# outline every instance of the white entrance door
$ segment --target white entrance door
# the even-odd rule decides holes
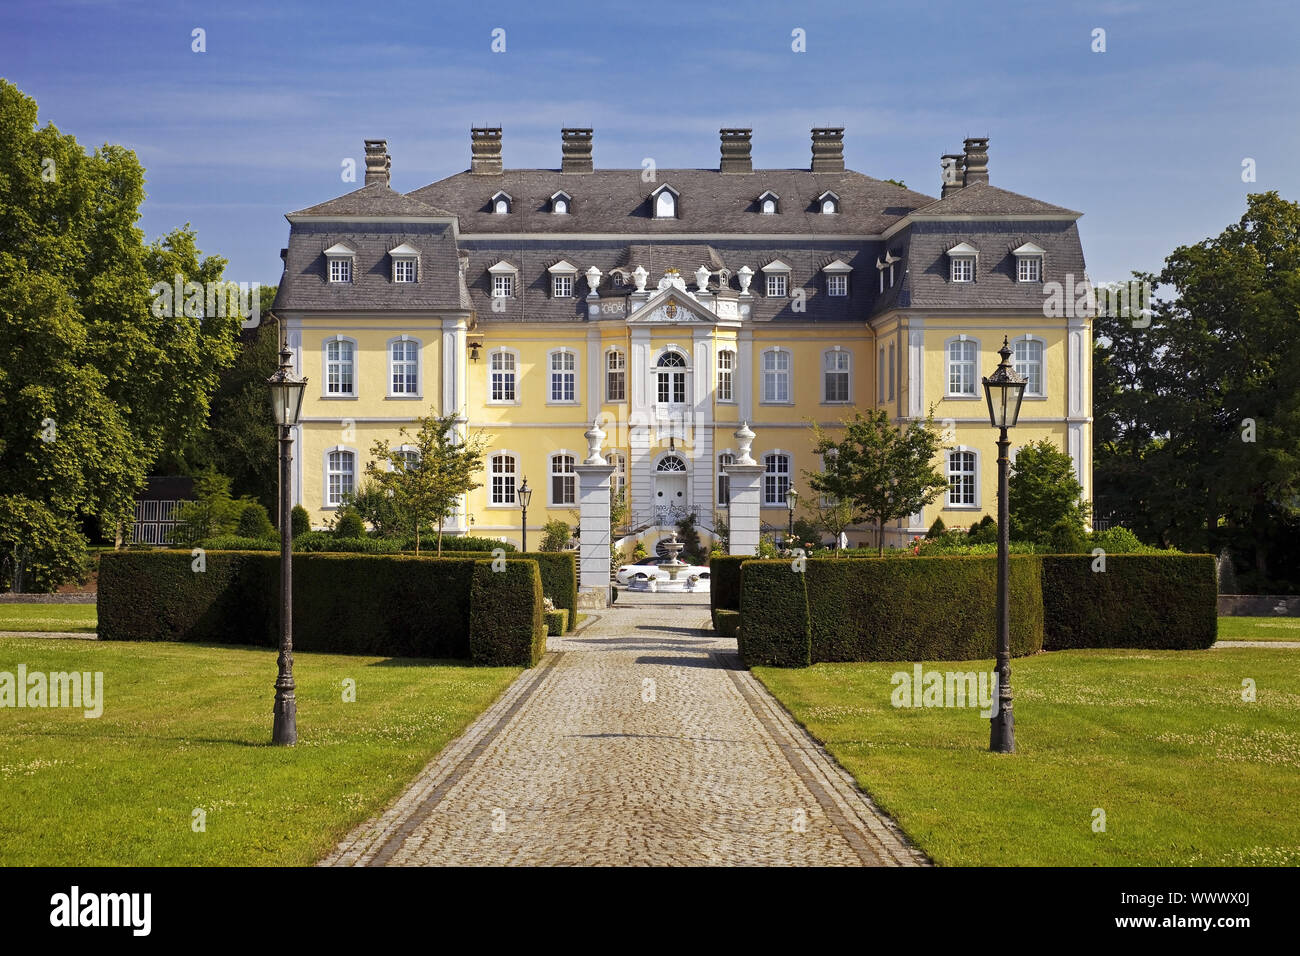
[[[660,473],[655,475],[654,502],[656,514],[662,515],[671,511],[682,512],[686,506],[687,476],[683,473]]]

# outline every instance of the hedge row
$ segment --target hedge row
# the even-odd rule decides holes
[[[740,614],[743,622],[739,645],[740,656],[746,666],[765,665],[794,667],[810,665],[809,603],[804,582],[805,574],[794,571],[790,560],[751,560],[744,563],[741,578]]]
[[[714,611],[715,629],[721,637],[733,638],[738,636],[739,626],[741,617],[739,611],[723,608],[719,608]]]
[[[572,552],[512,552],[508,552],[510,559],[526,558],[536,561],[540,572],[544,597],[549,598],[557,609],[562,608],[569,610],[567,628],[570,632],[576,627],[578,614],[577,603],[578,591],[576,554]],[[471,557],[482,560],[484,556],[481,552],[451,552],[444,550],[443,557],[460,558]]]
[[[1041,557],[1047,649],[1100,648],[1196,649],[1209,647],[1217,640],[1217,583],[1215,559],[1212,555],[1107,554],[1103,568],[1093,556],[1049,555]]]
[[[537,563],[508,559],[506,573],[497,572],[503,587],[507,579],[529,593],[517,599],[518,609],[502,598],[491,599],[492,613],[501,613],[499,624],[491,617],[472,620],[471,605],[475,560],[343,554],[302,554],[294,558],[294,649],[377,655],[472,659],[503,656],[483,647],[518,641],[506,635],[516,618],[532,605],[526,578],[530,575],[539,583],[535,627],[544,630]],[[279,644],[279,555],[274,553],[207,551],[201,560],[179,551],[128,551],[101,556],[98,595],[99,634],[104,640],[165,640],[272,646]],[[528,663],[531,652],[517,654],[514,663]]]
[[[469,603],[470,609],[471,659],[475,665],[533,667],[545,653],[547,631],[543,608],[542,586],[537,563],[530,560],[507,560],[505,572],[494,569],[495,560],[473,561],[474,569]]]
[[[714,627],[718,629],[719,618],[717,613],[720,609],[739,610],[741,590],[741,563],[755,558],[733,555],[713,555],[710,560],[710,604]]]
[[[553,635],[557,636],[562,635],[568,630],[567,625],[568,613],[568,609],[556,609],[558,610],[544,612],[545,621],[548,635]]]

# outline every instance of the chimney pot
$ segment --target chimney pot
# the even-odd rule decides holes
[[[387,154],[386,140],[380,139],[368,139],[364,141],[365,155],[365,169],[364,182],[366,186],[378,181],[387,186],[390,180],[391,157]]]
[[[977,183],[989,183],[988,166],[988,137],[974,137],[964,139],[965,156],[963,185],[967,186]]]
[[[749,173],[753,172],[751,149],[752,128],[722,128],[720,132],[721,158],[720,163],[720,173]]]
[[[963,166],[964,154],[949,154],[942,155],[941,162],[942,172],[941,181],[942,185],[941,198],[945,198],[963,187]]]
[[[562,138],[562,173],[590,173],[594,169],[592,151],[593,130],[589,128],[563,128],[561,132]]]
[[[502,131],[500,127],[477,127],[471,129],[471,173],[479,175],[500,175],[503,170],[502,164],[501,143]]]
[[[813,128],[811,132],[812,140],[812,160],[811,169],[815,172],[843,172],[845,168],[843,149],[843,126],[833,128]]]

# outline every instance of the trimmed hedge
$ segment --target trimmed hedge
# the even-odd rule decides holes
[[[748,560],[743,563],[740,592],[740,611],[743,622],[743,636],[739,643],[741,658],[746,666],[765,665],[794,667],[810,665],[809,603],[805,592],[804,573],[793,571],[791,560]]]
[[[813,661],[917,661],[989,659],[996,655],[996,557],[952,557],[906,559],[808,560],[806,574],[810,624],[811,657]],[[1044,644],[1044,615],[1040,559],[1032,555],[1010,557],[1011,655],[1022,656],[1040,651]],[[747,640],[752,630],[747,614],[742,623]]]
[[[1093,571],[1093,555],[1048,555],[1041,557],[1047,649],[1092,648],[1200,649],[1210,647],[1217,638],[1217,583],[1215,559],[1212,555],[1106,554],[1104,571]]]
[[[294,646],[296,650],[440,658],[469,658],[469,602],[472,561],[346,554],[302,554],[294,557]],[[104,640],[166,640],[271,646],[279,644],[279,555],[263,552],[205,552],[205,571],[192,570],[194,560],[187,551],[109,552],[101,557],[98,596],[99,634]]]
[[[568,609],[559,609],[557,610],[544,612],[548,635],[553,636],[558,636],[563,634],[567,629]]]
[[[711,614],[715,629],[719,629],[719,609],[740,610],[741,563],[755,558],[737,555],[713,555],[710,561],[710,596]]]
[[[545,652],[547,628],[544,614],[541,580],[537,563],[531,560],[506,560],[504,571],[494,571],[495,560],[473,561],[473,575],[470,596],[470,656],[474,664],[488,666],[534,666]]]
[[[740,611],[723,608],[719,608],[714,611],[715,619],[715,629],[721,637],[737,637],[741,618]]]
[[[578,613],[577,602],[577,567],[575,552],[519,552],[507,551],[510,560],[524,558],[535,560],[539,567],[544,597],[550,598],[556,609],[568,609],[567,629],[571,631],[576,627]],[[482,552],[451,552],[444,550],[444,557],[484,559]]]

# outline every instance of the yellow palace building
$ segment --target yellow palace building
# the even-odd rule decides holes
[[[535,492],[527,514],[531,542],[549,519],[577,524],[577,466],[589,454],[584,433],[600,419],[615,489],[624,492],[632,517],[627,532],[652,547],[688,511],[706,532],[729,501],[728,476],[742,422],[756,433],[751,454],[762,467],[761,523],[781,536],[787,524],[786,490],[792,485],[809,500],[806,472],[818,470],[809,421],[831,428],[858,409],[884,407],[899,424],[932,414],[946,433],[942,469],[952,485],[939,502],[885,530],[887,543],[902,544],[941,516],[948,527],[963,527],[996,510],[996,451],[979,380],[996,366],[1004,334],[1029,385],[1014,443],[1049,438],[1070,455],[1087,497],[1091,496],[1091,320],[1044,306],[1053,284],[1085,281],[1076,212],[991,186],[987,139],[967,139],[963,153],[943,156],[939,199],[844,168],[842,128],[814,128],[809,169],[753,169],[749,129],[722,129],[717,169],[596,169],[590,129],[562,130],[560,169],[504,169],[500,128],[473,129],[470,169],[406,194],[391,189],[386,142],[367,140],[365,187],[288,216],[290,233],[275,310],[308,388],[295,441],[294,492],[318,528],[329,524],[345,496],[362,482],[370,445],[427,414],[455,412],[464,429],[488,437],[485,474],[449,528],[521,543],[518,489],[525,476]],[[855,543],[874,543],[874,528],[849,535]]]

